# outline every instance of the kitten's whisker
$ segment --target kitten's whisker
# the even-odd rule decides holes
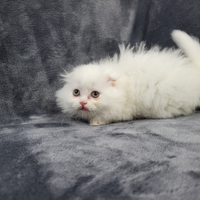
[[[76,111],[73,110],[71,111],[67,113],[66,112],[66,117],[64,118],[68,117],[71,118],[75,115]]]
[[[76,111],[72,111],[70,114],[70,117],[74,117],[76,115]]]
[[[61,120],[61,125],[62,125],[67,117],[67,114],[65,114],[65,115],[62,121]]]

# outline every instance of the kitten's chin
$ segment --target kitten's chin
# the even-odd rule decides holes
[[[77,116],[83,119],[88,120],[89,120],[94,117],[94,113],[89,110],[90,109],[84,108],[80,108],[77,112]]]

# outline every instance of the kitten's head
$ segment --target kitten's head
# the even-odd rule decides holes
[[[70,73],[63,75],[65,82],[65,86],[56,92],[57,103],[64,113],[67,113],[73,116],[77,116],[88,120],[98,115],[98,116],[107,111],[113,104],[118,97],[119,93],[116,88],[116,78],[113,77],[111,72],[107,68],[103,66],[99,66],[98,64],[92,64],[80,66],[76,68]]]

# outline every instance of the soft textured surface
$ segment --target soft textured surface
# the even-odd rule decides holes
[[[92,127],[83,122],[71,120],[60,114],[55,102],[54,92],[62,86],[59,80],[59,74],[65,69],[69,69],[75,65],[99,59],[118,51],[118,43],[125,42],[134,44],[143,40],[147,40],[147,45],[159,44],[163,47],[174,45],[169,34],[174,29],[181,29],[200,38],[200,1],[196,0],[105,0],[93,1],[59,0],[55,1],[39,0],[24,1],[20,0],[11,1],[1,0],[0,7],[0,144],[0,200],[33,200],[100,199],[141,199],[146,200],[153,199],[166,200],[170,199],[193,200],[200,199],[200,113],[174,119],[158,120],[139,120],[96,127]]]
[[[189,116],[175,119],[157,120],[139,120],[123,123],[119,123],[103,126],[92,127],[87,124],[67,119],[62,124],[63,116],[51,117],[43,116],[31,117],[29,120],[19,124],[15,123],[1,127],[0,170],[0,199],[17,199],[21,200],[34,199],[92,199],[140,199],[144,200],[151,199],[179,199],[183,200],[194,199],[199,199],[200,195],[200,170],[199,166],[200,162],[200,112]]]

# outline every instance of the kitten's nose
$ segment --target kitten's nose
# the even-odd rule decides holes
[[[83,106],[87,104],[86,102],[81,102],[79,103]]]

